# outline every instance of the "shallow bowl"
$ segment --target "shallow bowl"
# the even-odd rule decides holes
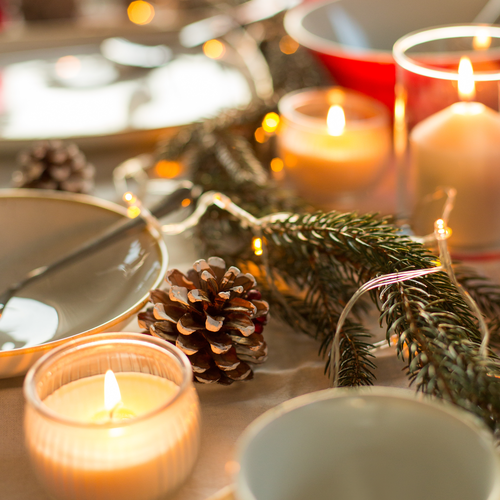
[[[117,329],[129,322],[148,300],[149,291],[160,284],[166,271],[168,256],[165,244],[154,238],[147,228],[124,236],[119,240],[26,286],[8,303],[0,322],[0,377],[9,377],[24,374],[34,361],[50,349],[61,344],[70,338]],[[0,248],[0,291],[19,281],[31,270],[49,264],[98,235],[106,229],[126,216],[126,210],[118,205],[85,195],[33,190],[7,190],[0,192],[0,232],[3,236]]]
[[[267,412],[250,425],[240,439],[237,452],[239,467],[235,487],[237,500],[327,500],[332,499],[371,500],[444,500],[498,500],[500,496],[500,468],[491,433],[472,415],[449,405],[417,397],[413,391],[389,388],[366,389],[333,389],[305,395],[286,402]]]
[[[329,70],[338,84],[361,92],[376,98],[392,109],[394,101],[395,66],[392,54],[392,47],[399,38],[411,32],[433,26],[448,24],[472,23],[486,4],[486,0],[423,0],[416,2],[412,0],[328,0],[317,2],[307,2],[289,11],[285,17],[285,27],[289,35],[302,45],[313,51]]]

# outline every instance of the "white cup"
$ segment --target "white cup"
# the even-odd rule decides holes
[[[500,461],[494,446],[492,434],[476,417],[451,405],[417,395],[413,391],[380,387],[359,389],[331,389],[302,396],[286,402],[267,412],[250,425],[240,439],[237,448],[237,460],[240,466],[236,478],[236,499],[242,500],[500,500]]]

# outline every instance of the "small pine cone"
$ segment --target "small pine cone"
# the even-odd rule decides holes
[[[21,169],[14,172],[12,178],[13,187],[26,188],[49,189],[89,194],[93,189],[95,169],[86,159],[84,155],[75,144],[64,144],[60,141],[42,141],[34,144],[31,149],[20,154],[18,160]]]
[[[153,335],[165,339],[180,348],[190,359],[193,369],[195,380],[202,383],[212,383],[217,382],[228,385],[237,380],[250,380],[254,374],[248,363],[263,363],[267,357],[267,345],[262,335],[269,309],[268,303],[262,300],[260,292],[255,290],[256,282],[252,274],[244,274],[236,267],[226,268],[225,262],[217,257],[212,257],[207,260],[197,260],[186,275],[175,269],[169,271],[166,277],[167,287],[165,291],[157,289],[151,291],[150,298],[155,306],[138,315],[139,325]]]

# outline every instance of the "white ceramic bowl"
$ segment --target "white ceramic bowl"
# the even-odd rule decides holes
[[[147,302],[150,290],[160,284],[167,269],[168,255],[164,242],[155,239],[148,230],[128,234],[116,242],[27,286],[8,303],[0,322],[0,377],[9,377],[23,374],[41,355],[70,338],[118,329],[129,321]],[[113,203],[88,196],[38,190],[8,190],[0,192],[0,233],[2,237],[0,248],[0,291],[17,282],[33,269],[51,263],[94,237],[125,216],[125,209]]]
[[[330,500],[334,498],[340,500],[500,500],[500,466],[491,433],[471,414],[445,404],[417,398],[413,391],[388,388],[338,389],[322,391],[293,399],[267,412],[250,425],[239,441],[237,455],[240,468],[236,478],[236,499],[241,500]]]

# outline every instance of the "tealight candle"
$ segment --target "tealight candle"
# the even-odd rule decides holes
[[[475,89],[472,66],[468,57],[462,57],[459,68],[458,89],[462,102],[457,102],[418,123],[410,133],[411,156],[416,178],[416,192],[418,200],[423,200],[436,191],[438,187],[451,186],[457,190],[457,196],[449,222],[452,231],[451,244],[457,247],[483,247],[498,243],[500,232],[500,114],[481,103],[471,101],[474,97]],[[415,226],[418,233],[429,233],[436,214],[423,212],[421,216],[416,218]]]
[[[391,147],[390,119],[386,108],[373,99],[351,90],[335,87],[300,90],[289,94],[282,98],[279,104],[281,120],[278,142],[279,153],[284,163],[286,174],[300,195],[313,203],[320,205],[327,205],[340,195],[359,191],[373,183],[381,169],[387,163]]]
[[[65,345],[42,358],[28,373],[25,383],[26,408],[25,431],[28,450],[38,477],[49,493],[58,500],[151,500],[160,498],[177,488],[191,470],[197,455],[199,443],[199,402],[191,381],[192,375],[190,363],[178,349],[159,339],[138,334],[106,334],[85,338]]]

